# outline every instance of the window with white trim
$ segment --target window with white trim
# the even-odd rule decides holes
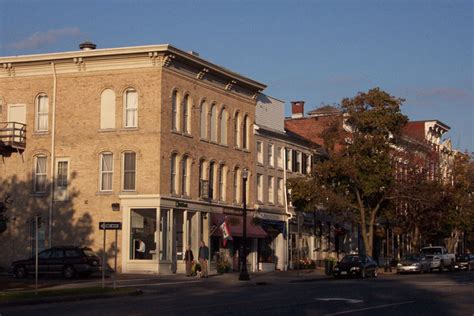
[[[238,112],[235,114],[234,121],[234,144],[235,148],[241,148],[241,121],[240,112]]]
[[[36,131],[41,132],[48,131],[49,109],[49,100],[47,95],[44,94],[40,94],[36,99],[36,110],[35,127]]]
[[[288,148],[286,148],[286,170],[291,171],[292,171],[292,162],[293,164],[292,157],[292,150]]]
[[[34,192],[37,193],[45,193],[47,188],[47,157],[42,155],[40,155],[35,157],[34,179]]]
[[[277,201],[278,205],[283,205],[284,198],[283,193],[283,180],[282,178],[278,178],[277,183]]]
[[[223,108],[221,112],[220,123],[220,143],[223,145],[227,145],[228,143],[227,139],[228,135],[227,131],[228,129],[227,125],[228,119],[228,112],[224,109]]]
[[[136,187],[136,153],[134,152],[127,152],[123,153],[123,190],[126,191],[135,191]]]
[[[113,154],[111,153],[102,153],[100,156],[100,191],[112,191],[113,183]]]
[[[170,165],[170,191],[172,194],[176,194],[177,192],[177,154],[173,153],[171,156]]]
[[[240,169],[236,167],[234,171],[234,186],[233,184],[234,190],[233,189],[234,195],[234,202],[237,203],[241,203],[242,199],[241,186],[241,171]]]
[[[279,168],[283,168],[283,148],[281,147],[277,147],[277,167]]]
[[[222,201],[226,201],[226,190],[227,184],[226,186],[227,174],[227,168],[225,165],[221,165],[220,167],[219,174],[219,200]]]
[[[261,174],[257,174],[257,202],[263,202],[263,175]]]
[[[179,104],[178,95],[178,91],[176,90],[174,90],[172,94],[172,100],[171,104],[172,112],[172,130],[174,131],[178,131],[178,102]]]
[[[135,89],[129,89],[125,91],[124,96],[124,127],[130,128],[137,127],[138,125],[138,95]]]
[[[243,120],[242,137],[242,148],[248,150],[249,148],[249,119],[247,115],[245,115]]]
[[[65,158],[58,158],[56,161],[56,167],[55,186],[54,195],[56,200],[60,201],[64,201],[68,199],[68,192],[69,170],[69,159]]]
[[[181,194],[187,196],[189,195],[189,175],[190,177],[189,170],[189,164],[190,160],[188,156],[184,156],[182,159],[181,164]]]
[[[302,173],[302,153],[298,151],[297,150],[296,157],[296,170],[293,170],[300,173]]]
[[[263,164],[263,143],[261,141],[257,141],[257,161],[259,164]]]
[[[214,103],[211,108],[210,127],[210,140],[217,143],[217,135],[218,122],[217,107]]]
[[[268,176],[268,202],[270,203],[274,203],[274,180],[273,176]]]
[[[182,106],[182,127],[183,133],[188,134],[192,133],[191,132],[191,115],[190,117],[191,109],[191,101],[189,95],[186,94],[183,99]]]
[[[272,144],[268,144],[268,164],[270,167],[274,167],[274,145]]]
[[[207,104],[204,100],[201,104],[200,121],[200,138],[203,139],[207,139],[207,127],[208,113],[208,109]]]

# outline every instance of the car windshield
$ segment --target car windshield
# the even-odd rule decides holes
[[[426,255],[440,255],[441,253],[440,249],[438,248],[424,248],[423,250],[422,248],[422,253]]]
[[[345,256],[341,261],[341,263],[347,263],[356,262],[360,262],[360,258],[357,256]]]
[[[95,256],[96,257],[98,256],[92,251],[88,249],[83,249],[84,254],[89,257]]]

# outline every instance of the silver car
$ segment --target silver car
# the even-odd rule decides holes
[[[406,273],[421,273],[430,272],[431,264],[430,260],[425,257],[418,255],[414,254],[410,254],[403,257],[397,265],[397,274]]]

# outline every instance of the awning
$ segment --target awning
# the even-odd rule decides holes
[[[225,220],[229,229],[231,236],[241,237],[243,234],[243,225],[242,216],[222,214],[211,213],[211,222],[215,229],[211,235],[222,237],[222,232],[219,227]],[[247,237],[252,238],[267,238],[267,233],[260,226],[253,224],[253,216],[247,216]]]
[[[286,222],[282,221],[270,220],[264,219],[260,219],[260,223],[263,229],[268,232],[274,231],[280,233],[282,233],[284,238],[286,239],[287,232],[286,229]]]

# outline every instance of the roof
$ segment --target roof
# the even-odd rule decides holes
[[[310,116],[318,116],[323,115],[321,116],[332,115],[342,114],[341,110],[334,106],[328,105],[326,105],[315,109],[308,112],[306,113]]]

